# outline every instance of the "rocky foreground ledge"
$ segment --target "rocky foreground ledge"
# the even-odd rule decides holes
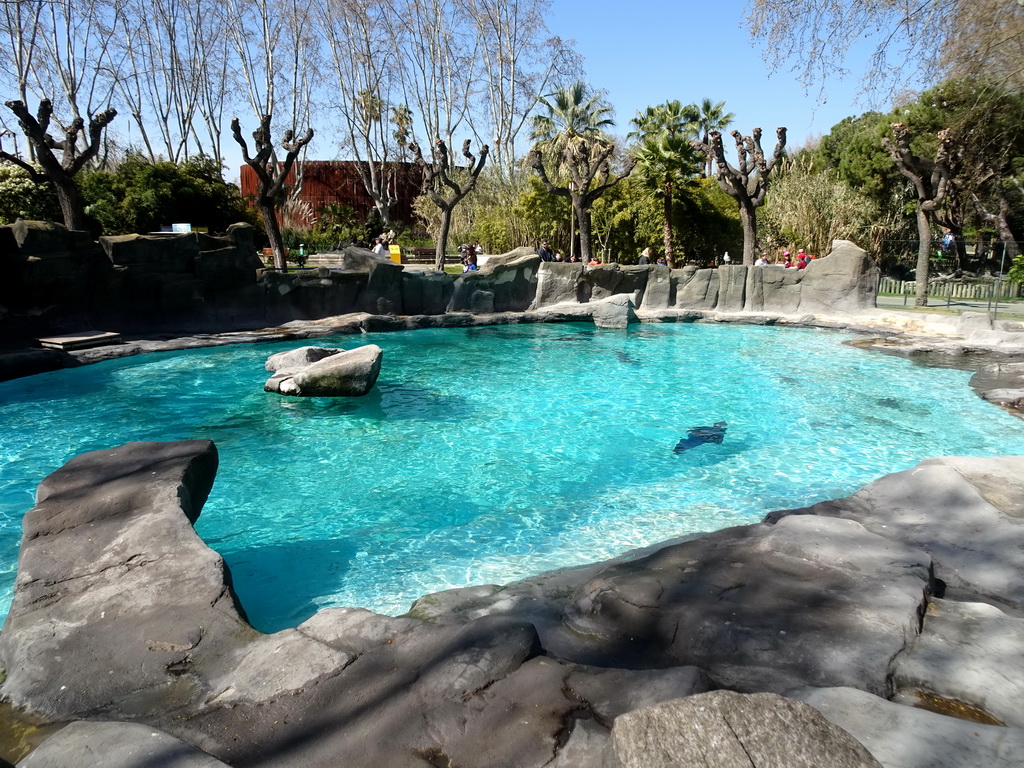
[[[131,444],[78,456],[44,481],[26,518],[14,600],[0,636],[0,660],[6,673],[0,695],[25,722],[67,725],[21,760],[19,766],[350,766],[878,766],[1012,766],[1024,755],[1024,578],[1024,457],[931,459],[910,470],[884,477],[848,498],[774,513],[760,524],[738,527],[582,568],[546,574],[506,586],[481,586],[425,596],[404,617],[386,617],[358,608],[324,610],[297,628],[265,636],[249,626],[233,593],[224,563],[191,528],[213,486],[218,454],[210,441]]]

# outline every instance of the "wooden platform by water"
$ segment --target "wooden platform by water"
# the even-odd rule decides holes
[[[36,341],[44,348],[69,351],[122,343],[121,335],[114,332],[90,331],[73,334],[41,338]]]

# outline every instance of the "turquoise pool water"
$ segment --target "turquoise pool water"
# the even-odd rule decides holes
[[[601,559],[668,538],[759,520],[768,511],[846,495],[879,476],[936,455],[1024,453],[1024,423],[974,396],[965,371],[927,368],[841,344],[850,336],[826,331],[695,324],[647,325],[628,331],[596,331],[591,324],[514,326],[345,336],[317,342],[347,348],[372,341],[385,350],[382,374],[372,395],[354,400],[290,399],[262,392],[265,358],[301,342],[236,346],[134,357],[0,384],[0,424],[4,425],[0,477],[0,614],[9,607],[22,517],[40,480],[76,454],[133,440],[213,439],[220,450],[221,469],[196,530],[231,566],[237,591],[255,626],[268,631],[298,624],[322,606],[357,605],[392,614],[402,613],[421,594],[455,586],[506,582],[551,568]],[[725,441],[676,454],[672,449],[690,426],[728,421]]]

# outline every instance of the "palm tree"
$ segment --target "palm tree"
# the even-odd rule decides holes
[[[614,125],[613,110],[600,93],[592,93],[585,82],[577,82],[538,99],[547,113],[533,116],[530,137],[535,143],[525,163],[534,169],[550,193],[569,198],[579,227],[581,257],[586,261],[590,256],[590,207],[604,190],[612,186],[631,172],[632,163],[624,173],[616,175],[611,174],[610,161],[614,146],[603,130]],[[565,187],[552,183],[545,167],[545,156],[556,180],[567,179]]]
[[[683,106],[679,101],[673,101],[654,107],[647,107],[646,111],[638,114],[632,121],[637,130],[629,134],[630,138],[639,139],[633,150],[633,155],[637,161],[636,169],[641,179],[647,186],[661,194],[663,207],[663,235],[666,260],[671,268],[675,268],[675,262],[672,227],[674,194],[678,186],[695,173],[698,158],[698,154],[690,139],[696,135],[700,114],[694,105]]]
[[[683,105],[676,99],[654,107],[648,106],[643,113],[639,112],[631,121],[636,130],[631,132],[627,138],[634,138],[643,139],[654,134],[662,134],[672,137],[685,136],[689,138],[695,138],[701,124],[700,120],[701,116],[696,106],[692,105]]]
[[[604,140],[604,129],[615,125],[613,118],[614,109],[605,102],[602,93],[589,94],[588,85],[580,79],[573,84],[538,99],[539,103],[547,109],[547,114],[533,116],[530,137],[542,151],[561,156],[567,144],[575,142]]]
[[[714,103],[708,98],[704,98],[699,108],[698,125],[698,134],[703,145],[709,145],[710,133],[715,132],[723,132],[731,123],[735,116],[732,112],[724,113],[725,102]],[[712,178],[712,157],[706,157],[704,167],[704,178]]]

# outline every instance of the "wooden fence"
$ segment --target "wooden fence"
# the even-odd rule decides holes
[[[1000,281],[964,282],[930,281],[928,295],[934,297],[943,297],[986,300],[991,298],[1008,299],[1021,297],[1021,284]],[[882,294],[914,295],[916,290],[916,281],[904,281],[883,277],[879,283],[878,292]]]

